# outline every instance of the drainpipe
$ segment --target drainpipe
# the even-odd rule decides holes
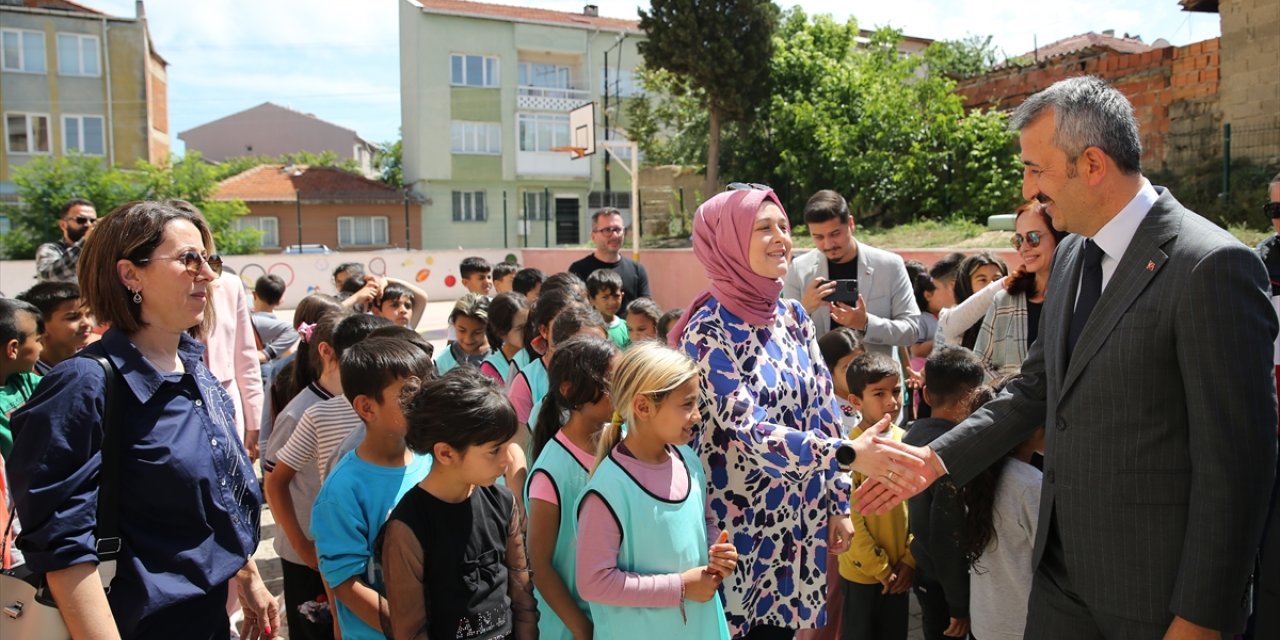
[[[115,166],[114,131],[113,102],[110,50],[108,35],[108,21],[104,16],[101,20],[101,33],[103,53],[103,64],[106,93],[106,117],[105,128],[107,157],[109,166]]]

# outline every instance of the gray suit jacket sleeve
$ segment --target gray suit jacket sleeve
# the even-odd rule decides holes
[[[910,346],[917,342],[919,335],[919,318],[920,312],[902,258],[894,254],[878,250],[874,255],[878,258],[874,277],[877,289],[887,283],[890,306],[889,312],[886,316],[881,309],[868,309],[868,323],[864,333],[867,343],[895,346]]]

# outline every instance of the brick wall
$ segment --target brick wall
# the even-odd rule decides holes
[[[1064,78],[1082,75],[1096,75],[1111,83],[1128,97],[1134,106],[1144,144],[1143,164],[1146,169],[1158,169],[1211,155],[1221,121],[1219,105],[1220,63],[1220,40],[1216,38],[1181,47],[1167,47],[1143,53],[1123,54],[1097,48],[1066,55],[1028,67],[1001,69],[986,75],[961,81],[955,91],[965,99],[966,109],[989,108],[1013,109],[1032,94]]]
[[[1230,122],[1237,137],[1269,130],[1269,144],[1248,145],[1242,144],[1233,145],[1233,156],[1245,155],[1257,160],[1280,158],[1277,133],[1280,128],[1280,3],[1275,0],[1223,0],[1219,5],[1221,20],[1223,58],[1222,65],[1221,109],[1226,122]]]

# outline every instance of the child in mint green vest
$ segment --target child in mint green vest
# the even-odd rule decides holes
[[[697,403],[699,377],[694,363],[683,354],[653,341],[635,344],[618,360],[609,386],[615,410],[629,426],[624,439],[620,421],[613,421],[603,432],[594,471],[578,503],[576,574],[579,593],[589,604],[596,640],[667,638],[730,639],[723,608],[717,592],[723,579],[735,570],[738,556],[725,531],[707,530],[706,475],[697,456],[688,446],[694,424],[700,419]]]
[[[539,637],[543,640],[569,640],[592,637],[592,626],[588,605],[579,596],[576,587],[576,555],[575,507],[594,465],[595,451],[602,427],[612,418],[613,410],[606,383],[618,350],[611,341],[589,336],[577,336],[568,340],[555,351],[548,373],[548,392],[535,423],[532,450],[535,461],[530,473],[525,502],[529,513],[529,556],[540,614]]]

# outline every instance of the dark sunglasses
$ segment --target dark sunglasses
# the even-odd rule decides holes
[[[85,216],[81,215],[66,219],[69,221],[73,221],[82,226],[95,224],[98,218],[94,217]]]
[[[1039,231],[1030,231],[1024,236],[1015,232],[1011,240],[1012,246],[1016,249],[1020,249],[1024,242],[1034,249],[1040,246],[1043,236]]]
[[[211,255],[206,258],[200,254],[194,251],[187,251],[175,257],[167,259],[182,262],[188,274],[194,277],[199,276],[203,266],[203,264],[207,262],[212,271],[217,275],[221,275],[223,268],[223,259],[218,255]],[[136,264],[142,265],[152,261],[152,258],[144,258],[132,261]],[[166,258],[156,258],[156,260],[163,260]]]
[[[755,190],[772,191],[772,188],[768,185],[757,183],[731,182],[726,186],[726,191],[745,190]]]
[[[1271,202],[1263,205],[1263,211],[1269,218],[1273,219],[1280,218],[1280,202]]]

